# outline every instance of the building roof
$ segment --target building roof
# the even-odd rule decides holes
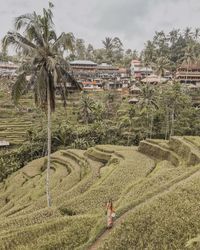
[[[123,73],[127,73],[127,69],[125,68],[119,68],[119,72]]]
[[[96,85],[96,81],[91,81],[93,82],[89,81],[85,81],[81,83],[84,85]]]
[[[141,64],[141,61],[135,59],[131,61],[131,64]]]
[[[145,83],[150,82],[148,83],[153,83],[157,82],[158,84],[158,82],[162,83],[167,81],[168,79],[161,77],[160,77],[156,75],[152,74],[153,75],[150,75],[143,79],[142,82]]]
[[[98,65],[98,69],[107,69],[118,70],[118,67],[111,65],[110,65],[106,63],[101,63],[103,64]]]
[[[0,147],[3,146],[1,147],[5,146],[9,146],[11,144],[7,141],[0,141]]]
[[[137,103],[139,101],[138,98],[132,97],[134,98],[129,99],[128,102],[131,103]]]
[[[81,65],[90,65],[97,66],[97,64],[91,61],[87,60],[74,60],[76,61],[72,61],[71,60],[70,65],[78,65],[76,64]]]
[[[136,91],[141,92],[141,89],[138,87],[134,85],[130,87],[130,91]]]
[[[200,69],[200,61],[198,60],[199,61],[189,63],[189,64],[185,62],[181,63],[183,64],[178,68],[178,70],[183,69],[189,70],[194,69]]]

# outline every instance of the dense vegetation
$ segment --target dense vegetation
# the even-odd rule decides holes
[[[68,74],[68,67],[63,57],[67,48],[73,50],[66,59],[89,59],[99,62],[106,62],[121,66],[128,66],[131,60],[139,57],[136,51],[128,50],[124,52],[123,45],[119,38],[105,38],[102,49],[94,49],[90,43],[86,49],[83,39],[75,39],[72,33],[63,33],[58,38],[53,30],[52,13],[53,4],[49,3],[49,10],[44,9],[42,15],[23,15],[16,19],[16,31],[25,26],[25,33],[8,32],[4,40],[4,50],[0,56],[4,60],[10,59],[6,54],[6,44],[16,44],[18,55],[25,57],[16,81],[12,86],[12,95],[16,108],[7,97],[10,85],[0,93],[0,116],[2,123],[0,127],[0,134],[2,138],[11,142],[11,148],[0,150],[0,249],[89,249],[125,249],[129,248],[142,249],[197,249],[199,243],[200,225],[199,218],[200,137],[200,109],[194,107],[187,88],[177,82],[157,86],[139,85],[141,93],[137,104],[129,104],[130,95],[122,96],[118,92],[76,93],[66,96],[66,86],[61,84],[67,81],[77,82]],[[168,68],[172,73],[183,61],[188,65],[198,58],[200,50],[198,28],[192,34],[189,28],[183,34],[178,30],[173,30],[167,35],[158,31],[152,41],[148,41],[140,56],[146,66],[152,65],[160,76]],[[106,231],[105,202],[112,197],[117,215],[114,230]],[[31,90],[27,86],[26,76],[32,73],[32,83],[34,87],[36,108]],[[63,91],[61,98],[55,95],[55,86],[58,83]],[[50,189],[52,197],[52,206],[49,198],[46,208],[46,196]],[[55,101],[58,105],[57,112],[52,115],[52,129],[50,119],[51,111],[55,111]],[[62,98],[66,107],[62,108]],[[23,100],[17,102],[21,95]],[[44,112],[48,109],[48,117]],[[51,173],[50,183],[48,178]]]
[[[58,99],[58,111],[53,115],[52,140],[52,148],[53,152],[61,147],[65,147],[83,149],[99,144],[136,145],[142,140],[146,138],[160,138],[167,139],[174,135],[200,135],[200,110],[193,107],[191,99],[185,90],[178,84],[173,85],[166,85],[161,87],[141,86],[142,92],[138,104],[128,104],[129,97],[123,98],[117,92],[103,93],[90,93],[74,94],[69,99],[65,110]],[[38,109],[34,109],[33,102],[30,94],[23,98],[19,105],[25,112],[21,113],[12,106],[10,107],[11,113],[7,110],[2,121],[7,127],[12,126],[9,132],[22,129],[24,134],[19,134],[19,138],[15,139],[10,143],[20,143],[20,136],[23,136],[24,145],[6,154],[2,151],[1,163],[1,179],[6,177],[10,173],[26,164],[30,160],[44,156],[46,152],[47,139],[46,118]],[[24,127],[26,119],[33,122],[28,125],[29,129],[25,132]],[[15,123],[10,123],[13,113],[17,118]],[[2,91],[2,104],[5,99],[9,97]],[[1,134],[6,138],[7,132],[2,131]],[[31,108],[31,112],[26,111]]]
[[[199,61],[200,53],[200,29],[198,28],[192,29],[188,27],[184,30],[174,29],[166,33],[163,31],[156,31],[152,40],[148,40],[144,45],[144,49],[140,52],[131,48],[125,48],[122,41],[117,37],[106,37],[102,42],[102,48],[96,48],[90,43],[86,44],[83,38],[77,38],[71,33],[64,33],[70,45],[72,51],[68,51],[66,59],[69,60],[91,60],[100,64],[104,62],[122,67],[129,67],[132,59],[141,59],[145,64],[153,67],[158,74],[163,74],[164,70],[168,69],[172,74],[184,61],[186,64]],[[4,48],[0,54],[0,60],[7,61],[9,60],[14,61],[18,61],[21,54],[14,56],[9,56]],[[65,53],[62,48],[62,53]]]

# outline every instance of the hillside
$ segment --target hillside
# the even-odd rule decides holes
[[[19,100],[19,104],[15,106],[11,99],[11,95],[10,90],[5,90],[1,85],[2,83],[0,82],[0,117],[1,121],[0,128],[0,141],[5,140],[9,142],[12,147],[17,147],[21,145],[28,137],[27,130],[37,129],[39,127],[43,127],[46,120],[45,114],[37,109],[34,103],[33,96],[31,93],[25,95]],[[67,109],[64,109],[61,100],[57,96],[57,112],[52,115],[52,119],[61,121],[67,118],[72,121],[76,120],[77,106],[78,101],[81,96],[75,93],[68,98]]]
[[[192,238],[197,237],[200,232],[200,212],[199,208],[200,198],[200,137],[174,137],[169,142],[158,140],[149,140],[141,142],[139,148],[105,145],[90,148],[86,151],[80,150],[60,150],[52,155],[51,185],[53,205],[51,209],[46,209],[45,184],[45,157],[35,160],[13,174],[0,184],[0,249],[105,249],[186,249],[185,244]],[[110,231],[106,230],[105,203],[109,198],[113,198],[116,211],[115,227]],[[195,246],[191,249],[199,249]]]

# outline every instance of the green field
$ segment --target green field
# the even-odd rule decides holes
[[[48,209],[46,205],[45,186],[45,157],[33,161],[10,176],[0,184],[0,249],[110,249],[186,249],[187,242],[200,234],[200,212],[199,208],[200,196],[200,162],[199,137],[173,137],[170,141],[154,140],[149,140],[141,142],[139,147],[129,147],[106,145],[95,146],[87,150],[63,149],[52,154],[51,179],[52,208]],[[114,228],[109,231],[106,230],[105,204],[109,197],[113,199],[116,212],[116,219]],[[193,244],[191,249],[198,249],[198,245]]]

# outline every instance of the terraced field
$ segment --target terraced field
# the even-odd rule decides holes
[[[26,138],[26,131],[31,128],[33,124],[37,124],[38,120],[38,116],[37,115],[34,111],[33,101],[29,98],[22,99],[18,107],[15,107],[11,99],[10,94],[3,91],[1,91],[0,94],[0,128],[0,140],[4,140],[8,141],[11,145],[21,144]]]
[[[33,161],[12,175],[0,184],[0,249],[80,249],[163,249],[186,249],[187,241],[200,235],[200,162],[199,137],[174,137],[169,142],[158,140],[149,140],[141,142],[139,147],[127,147],[107,145],[101,145],[85,150],[61,150],[52,154],[51,177],[52,208],[46,208],[45,184],[45,170],[46,158],[41,158]],[[111,230],[106,230],[105,203],[109,198],[113,199],[116,212],[116,218],[114,226]],[[193,245],[191,249],[199,249],[197,245]]]
[[[41,123],[44,122],[45,117],[44,113],[40,112],[38,114],[38,110],[36,110],[32,96],[30,95],[23,96],[23,98],[19,101],[19,105],[16,107],[13,103],[11,99],[11,93],[1,90],[0,93],[0,141],[7,141],[13,146],[22,144],[27,138],[27,130],[41,126]],[[57,112],[53,115],[53,119],[57,119],[62,120],[66,118],[72,120],[76,119],[76,115],[77,111],[76,108],[79,96],[79,95],[75,93],[69,99],[67,105],[67,110],[62,109],[62,103],[58,97],[57,104]]]

